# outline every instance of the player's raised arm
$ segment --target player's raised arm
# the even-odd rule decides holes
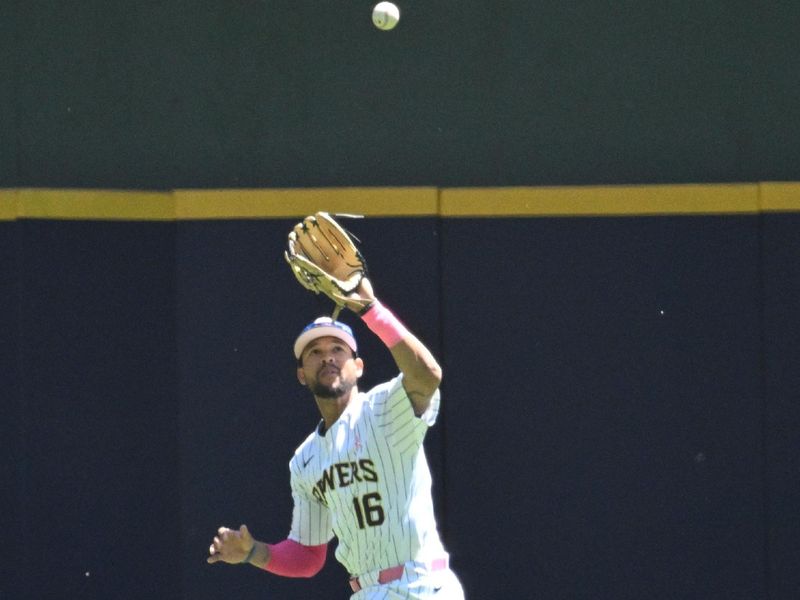
[[[369,328],[380,337],[390,350],[403,376],[403,385],[418,416],[426,411],[441,380],[441,369],[431,353],[375,296],[370,282],[366,277],[366,262],[348,233],[327,212],[317,212],[296,225],[289,234],[285,257],[300,284],[311,291],[328,296],[335,303],[332,319],[336,320],[340,310],[345,306],[360,315]]]
[[[397,318],[391,311],[376,298],[370,282],[367,278],[363,278],[355,292],[351,294],[347,303],[348,308],[359,314],[365,323],[388,347],[403,376],[403,385],[413,405],[415,414],[422,415],[428,408],[433,395],[442,380],[441,368],[429,349],[412,333]]]

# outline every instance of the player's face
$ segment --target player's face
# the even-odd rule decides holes
[[[363,372],[363,364],[362,359],[354,357],[352,349],[346,344],[337,338],[331,337],[322,337],[311,342],[302,352],[302,363],[297,372],[298,378],[301,383],[307,386],[316,397],[333,399],[348,395]]]

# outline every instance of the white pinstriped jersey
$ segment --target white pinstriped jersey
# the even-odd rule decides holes
[[[306,545],[326,544],[334,535],[338,538],[336,557],[352,575],[395,566],[411,560],[427,561],[445,555],[436,526],[431,495],[431,478],[422,443],[428,427],[434,424],[439,411],[440,395],[437,389],[427,412],[417,418],[399,376],[354,398],[340,417],[324,435],[319,435],[319,428],[300,445],[290,463],[291,483],[294,505],[290,539]]]

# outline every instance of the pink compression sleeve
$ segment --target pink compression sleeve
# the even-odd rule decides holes
[[[383,342],[390,349],[395,345],[401,341],[408,332],[405,327],[389,309],[376,300],[372,305],[361,317],[364,322]]]
[[[275,544],[267,544],[270,551],[270,560],[264,568],[268,572],[287,577],[311,577],[320,571],[326,561],[327,544],[312,546],[307,546],[289,539]]]

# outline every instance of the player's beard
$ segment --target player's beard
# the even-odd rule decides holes
[[[348,395],[355,385],[355,381],[348,381],[342,378],[340,372],[338,385],[329,385],[321,383],[318,379],[314,381],[310,384],[310,390],[317,398],[332,399],[336,399]]]

